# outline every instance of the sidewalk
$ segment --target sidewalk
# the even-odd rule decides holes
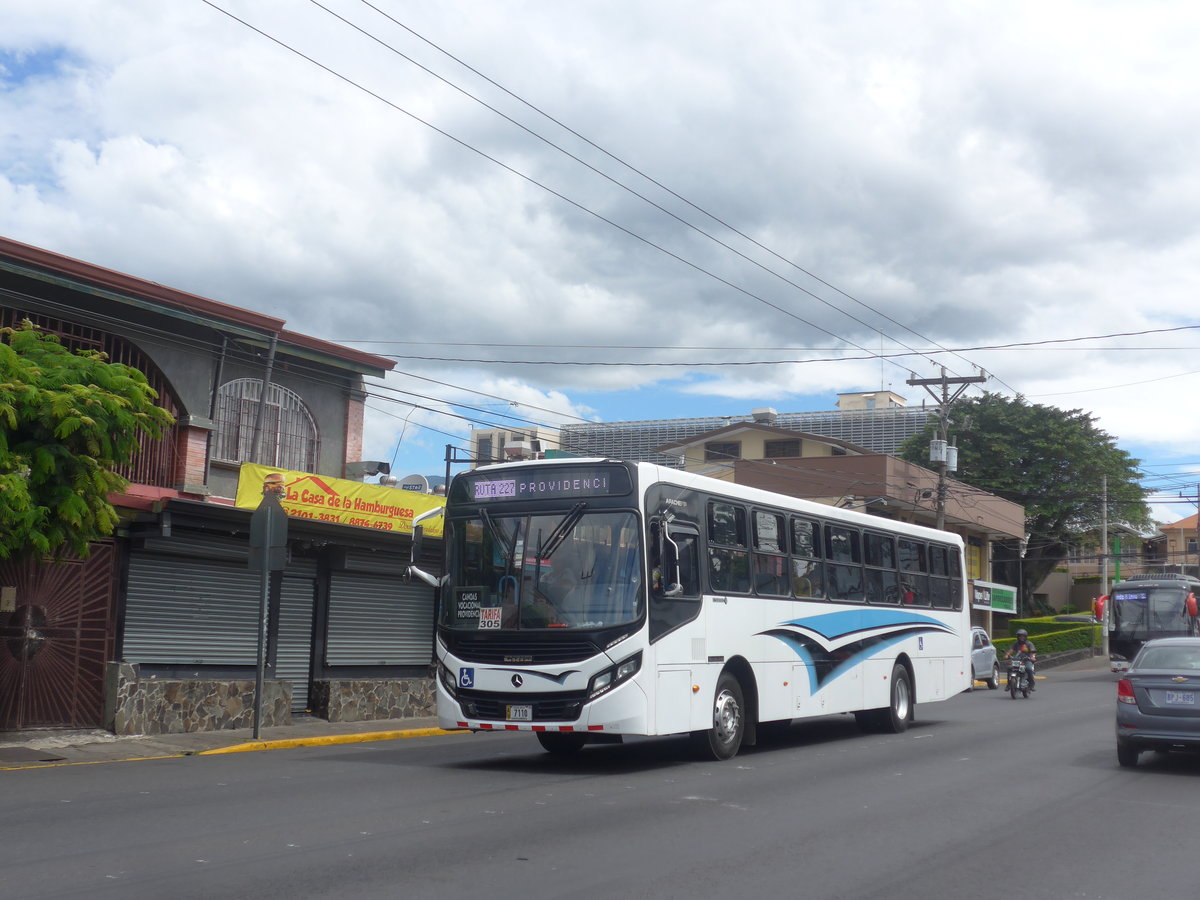
[[[261,729],[261,740],[254,740],[252,728],[177,734],[120,736],[101,730],[56,730],[0,732],[0,772],[33,768],[216,754],[335,744],[390,740],[461,733],[441,730],[435,717],[334,723],[301,715],[292,724]]]
[[[49,730],[0,733],[0,772],[25,769],[200,755],[208,755],[298,747],[391,740],[465,733],[441,730],[435,717],[380,720],[352,723],[332,723],[313,717],[299,716],[289,725],[264,728],[260,740],[254,740],[252,729],[156,735],[120,736],[101,730]],[[1044,679],[1046,670],[1107,672],[1109,667],[1107,658],[1077,653],[1046,659],[1039,666],[1039,681]]]

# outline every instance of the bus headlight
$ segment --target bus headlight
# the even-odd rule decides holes
[[[452,671],[443,663],[439,665],[440,677],[444,688],[451,697],[457,698],[457,688],[456,679]]]
[[[588,692],[589,700],[601,695],[634,676],[640,669],[643,654],[639,651],[616,665],[602,671],[593,676],[589,684]]]

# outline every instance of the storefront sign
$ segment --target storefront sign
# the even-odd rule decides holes
[[[285,491],[279,501],[290,517],[357,526],[410,535],[414,517],[433,509],[444,507],[445,498],[399,490],[393,487],[291,471],[248,463],[241,466],[236,501],[238,508],[257,509],[262,499],[264,479],[270,474],[282,474]],[[430,537],[442,537],[444,517],[436,516],[422,521],[423,532]]]
[[[1016,587],[975,580],[972,584],[972,608],[1008,614],[1016,614]]]

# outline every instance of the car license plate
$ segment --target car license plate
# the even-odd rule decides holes
[[[509,721],[532,721],[532,705],[510,705],[506,707],[506,719]]]
[[[1167,706],[1195,706],[1195,695],[1193,692],[1181,691],[1171,691],[1165,691],[1164,701]]]

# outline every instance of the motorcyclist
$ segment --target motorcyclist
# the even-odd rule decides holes
[[[1034,673],[1036,658],[1036,647],[1028,637],[1027,629],[1021,628],[1016,632],[1015,640],[1006,653],[1005,657],[1006,661],[1014,656],[1024,655],[1026,659],[1026,668],[1030,690],[1037,690],[1034,678]]]

